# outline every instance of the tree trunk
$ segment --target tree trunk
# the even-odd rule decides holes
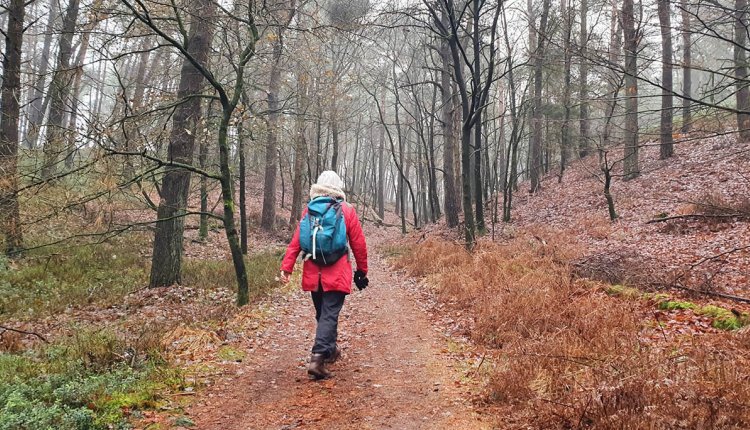
[[[443,139],[443,172],[444,206],[447,226],[452,228],[458,226],[460,210],[456,188],[456,183],[454,154],[456,150],[456,142],[454,130],[456,126],[454,122],[454,100],[452,80],[450,72],[451,62],[450,46],[447,40],[443,37],[440,48],[441,65],[440,69],[442,110],[441,108]],[[443,12],[442,20],[445,26],[449,26],[445,11]]]
[[[483,137],[482,132],[482,123],[484,108],[480,102],[475,114],[474,131],[474,161],[475,205],[476,227],[480,235],[483,235],[486,231],[484,215],[483,187],[482,176],[482,158],[483,154],[482,141]],[[480,26],[480,10],[482,0],[474,0],[473,13],[473,35],[474,65],[475,73],[473,73],[474,86],[474,91],[478,91],[481,87],[481,74],[479,70],[481,65]],[[489,49],[494,49],[494,46]],[[492,79],[491,76],[487,79]]]
[[[272,59],[267,100],[269,112],[268,117],[268,135],[265,159],[264,194],[261,221],[261,227],[269,232],[275,228],[276,208],[276,190],[277,162],[279,123],[279,93],[281,74],[282,42],[281,43],[282,31],[277,29],[275,38],[272,43],[273,47]]]
[[[563,35],[564,39],[563,44],[564,66],[563,100],[564,116],[561,131],[560,164],[560,172],[559,181],[562,181],[565,169],[569,159],[571,143],[570,132],[571,106],[571,68],[572,58],[571,49],[572,15],[569,0],[561,0],[563,23]]]
[[[674,147],[672,134],[673,122],[673,74],[672,55],[673,57],[672,44],[670,10],[669,0],[658,0],[658,14],[660,23],[662,43],[662,101],[660,131],[661,132],[660,153],[660,159],[666,159],[673,155]]]
[[[307,95],[308,89],[308,76],[306,72],[300,71],[297,75],[297,105],[296,128],[294,170],[292,203],[290,219],[290,227],[296,225],[301,217],[303,196],[302,188],[303,170],[303,163],[306,153],[306,141],[305,137],[306,123],[305,114],[308,107]]]
[[[158,207],[156,229],[153,249],[151,275],[149,285],[153,287],[167,286],[181,282],[181,266],[183,250],[183,237],[185,216],[190,185],[190,172],[180,167],[170,166],[165,169],[161,192],[162,198]],[[181,102],[174,111],[172,127],[169,140],[168,157],[172,162],[190,165],[193,161],[195,134],[191,130],[196,130],[201,118],[201,99],[193,96],[200,94],[204,83],[204,76],[185,58],[182,65],[177,97]],[[201,64],[205,64],[210,50],[212,34],[212,24],[207,17],[211,17],[213,13],[213,3],[209,0],[194,0],[192,4],[196,13],[190,25],[187,47],[188,53]]]
[[[36,145],[40,129],[44,116],[45,111],[44,104],[44,93],[45,83],[49,67],[49,60],[54,30],[54,24],[59,15],[58,0],[50,0],[49,5],[49,9],[42,50],[40,57],[40,64],[37,72],[29,102],[29,117],[25,141],[28,148],[33,149]]]
[[[540,18],[538,42],[534,54],[534,97],[532,111],[532,132],[530,146],[531,155],[530,166],[531,193],[537,192],[540,186],[543,165],[542,150],[542,103],[543,69],[545,52],[546,30],[551,0],[544,0],[541,18]]]
[[[240,247],[243,255],[248,255],[248,237],[247,214],[246,189],[246,176],[247,172],[246,165],[246,151],[244,139],[243,121],[240,121],[237,127],[237,133],[239,160],[239,182],[240,228]]]
[[[587,48],[589,42],[587,18],[588,12],[588,0],[581,0],[580,13],[581,26],[580,31],[580,61],[579,78],[580,82],[579,91],[579,132],[580,136],[579,157],[583,158],[590,152],[589,121],[588,69],[589,69],[588,53]]]
[[[129,98],[132,102],[131,115],[137,116],[145,105],[145,87],[151,83],[147,78],[147,73],[152,74],[153,70],[148,67],[155,68],[157,55],[154,55],[151,64],[149,64],[150,50],[153,40],[149,37],[145,37],[141,43],[140,48],[143,51],[139,54],[138,65],[135,80],[135,85],[132,96]],[[125,158],[124,175],[127,179],[132,176],[134,170],[133,157],[129,157]],[[131,120],[128,135],[134,136],[137,123]],[[130,139],[125,139],[126,151],[132,151],[133,149],[130,144]]]
[[[66,104],[67,104],[74,74],[70,71],[70,59],[72,52],[72,42],[79,11],[79,0],[71,0],[69,4],[64,18],[56,69],[50,88],[50,106],[49,119],[47,124],[46,137],[44,147],[44,163],[42,169],[42,177],[47,180],[57,174],[59,163],[66,157],[61,157],[64,152],[65,124],[64,124]]]
[[[629,180],[638,176],[640,172],[639,163],[638,129],[638,108],[637,53],[639,38],[635,25],[634,9],[633,0],[623,0],[622,18],[624,35],[625,65],[625,95],[626,99],[625,128],[625,145],[623,163],[625,180]]]
[[[207,131],[211,129],[210,124],[213,108],[213,100],[209,102],[205,117],[201,122],[204,126],[192,131],[195,134],[199,134],[201,137],[198,150],[199,166],[202,171],[207,171],[208,165],[208,143],[211,133]],[[208,178],[204,175],[200,175],[200,203],[199,230],[199,240],[205,242],[208,236]],[[204,133],[202,129],[206,130]]]
[[[381,123],[378,127],[379,136],[378,163],[377,203],[377,213],[379,218],[383,221],[385,214],[385,188],[386,174],[385,149],[386,127],[385,123],[381,121]],[[385,115],[383,110],[385,105],[384,94],[383,97],[383,101],[381,105],[379,114],[383,119]]]
[[[687,0],[681,0],[681,6],[682,30],[683,52],[683,62],[682,66],[683,76],[683,90],[682,109],[682,122],[681,133],[688,133],[691,128],[691,103],[689,99],[692,93],[691,53],[692,49],[691,43],[691,27],[690,22],[691,18],[688,9],[688,4]]]
[[[20,92],[23,35],[25,12],[25,0],[11,0],[6,10],[8,15],[3,60],[3,77],[0,98],[0,230],[5,238],[5,254],[11,257],[16,256],[22,249],[23,244],[18,201],[18,179],[17,175],[19,140]]]
[[[600,148],[600,154],[611,145],[613,130],[613,120],[618,101],[618,94],[620,90],[621,78],[619,71],[612,68],[609,74],[609,90],[608,95],[610,99],[606,105],[605,123],[603,129],[602,140],[602,144]],[[620,14],[618,8],[617,0],[610,0],[611,4],[610,33],[610,44],[609,48],[608,59],[611,64],[619,64],[621,55],[620,54],[622,42],[620,19]]]
[[[68,170],[72,169],[74,162],[74,156],[78,149],[76,146],[77,137],[77,126],[79,99],[84,71],[83,66],[88,50],[90,38],[91,34],[98,24],[101,16],[98,12],[101,7],[101,0],[96,0],[91,7],[94,12],[86,26],[84,27],[75,60],[73,66],[73,79],[72,92],[70,100],[70,107],[69,118],[66,137],[66,149],[65,168]]]
[[[336,104],[335,100],[336,96],[335,90],[336,86],[334,84],[333,97],[334,99],[332,108],[331,119],[331,124],[330,128],[331,132],[332,146],[331,170],[337,171],[339,163],[339,137],[338,120],[336,112]]]
[[[438,193],[437,178],[435,142],[435,115],[431,114],[429,122],[429,127],[427,155],[429,170],[428,169],[430,204],[431,220],[433,223],[437,221],[441,215],[441,212]],[[436,110],[437,98],[437,88],[433,87],[431,110],[434,114]]]
[[[750,142],[750,88],[748,88],[747,52],[746,51],[748,20],[747,0],[735,0],[734,55],[736,86],[737,88],[736,96],[738,113],[737,114],[737,125],[739,133],[739,140],[742,142]]]

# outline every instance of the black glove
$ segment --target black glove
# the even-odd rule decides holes
[[[356,286],[359,290],[362,290],[366,288],[369,284],[369,280],[364,272],[360,270],[358,270],[354,272],[354,282]]]

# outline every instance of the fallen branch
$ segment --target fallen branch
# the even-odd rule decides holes
[[[9,332],[14,332],[19,334],[35,336],[45,343],[49,343],[49,342],[45,337],[38,333],[34,332],[27,331],[19,329],[15,329],[10,327],[0,325],[0,330],[3,330],[0,332],[0,336],[6,332],[11,331]]]
[[[663,289],[668,288],[677,289],[699,294],[709,295],[735,301],[743,303],[750,303],[750,298],[742,297],[724,293],[704,290],[700,290],[692,288],[679,285],[659,284],[652,284],[652,287],[661,288]]]
[[[659,222],[664,222],[672,220],[685,219],[708,218],[717,218],[721,219],[730,218],[740,218],[747,217],[747,214],[737,213],[733,213],[731,214],[718,214],[714,215],[706,214],[693,214],[679,215],[660,218],[653,219],[646,222],[646,224],[658,223]]]

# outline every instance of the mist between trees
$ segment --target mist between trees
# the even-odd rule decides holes
[[[498,222],[512,222],[514,197],[539,190],[550,177],[565,182],[565,167],[598,153],[602,191],[612,221],[617,218],[616,203],[609,190],[612,182],[630,180],[640,174],[639,148],[658,144],[665,159],[693,140],[715,134],[736,133],[738,144],[750,140],[750,93],[747,76],[748,2],[595,0],[459,1],[274,0],[261,2],[190,0],[165,3],[145,0],[5,0],[0,13],[0,27],[4,31],[0,128],[0,216],[6,256],[18,259],[43,246],[97,242],[134,229],[154,230],[151,286],[179,284],[186,219],[199,219],[199,232],[205,239],[212,219],[224,229],[237,273],[239,305],[249,300],[243,254],[248,253],[248,229],[280,230],[297,222],[308,188],[322,170],[336,170],[345,178],[348,194],[366,222],[385,223],[389,211],[397,214],[403,232],[445,219],[448,226],[462,229],[468,248]],[[77,227],[62,227],[61,219],[79,219]],[[289,208],[289,218],[276,215],[280,208]]]

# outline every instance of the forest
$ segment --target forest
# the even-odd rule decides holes
[[[0,43],[0,429],[281,429],[750,428],[750,7],[747,0],[343,0],[1,0]],[[347,206],[355,209],[369,248],[369,287],[348,294],[337,330],[344,359],[331,365],[335,377],[319,381],[303,378],[316,321],[299,263],[287,285],[281,259],[313,197],[311,189],[327,170],[339,174]]]

